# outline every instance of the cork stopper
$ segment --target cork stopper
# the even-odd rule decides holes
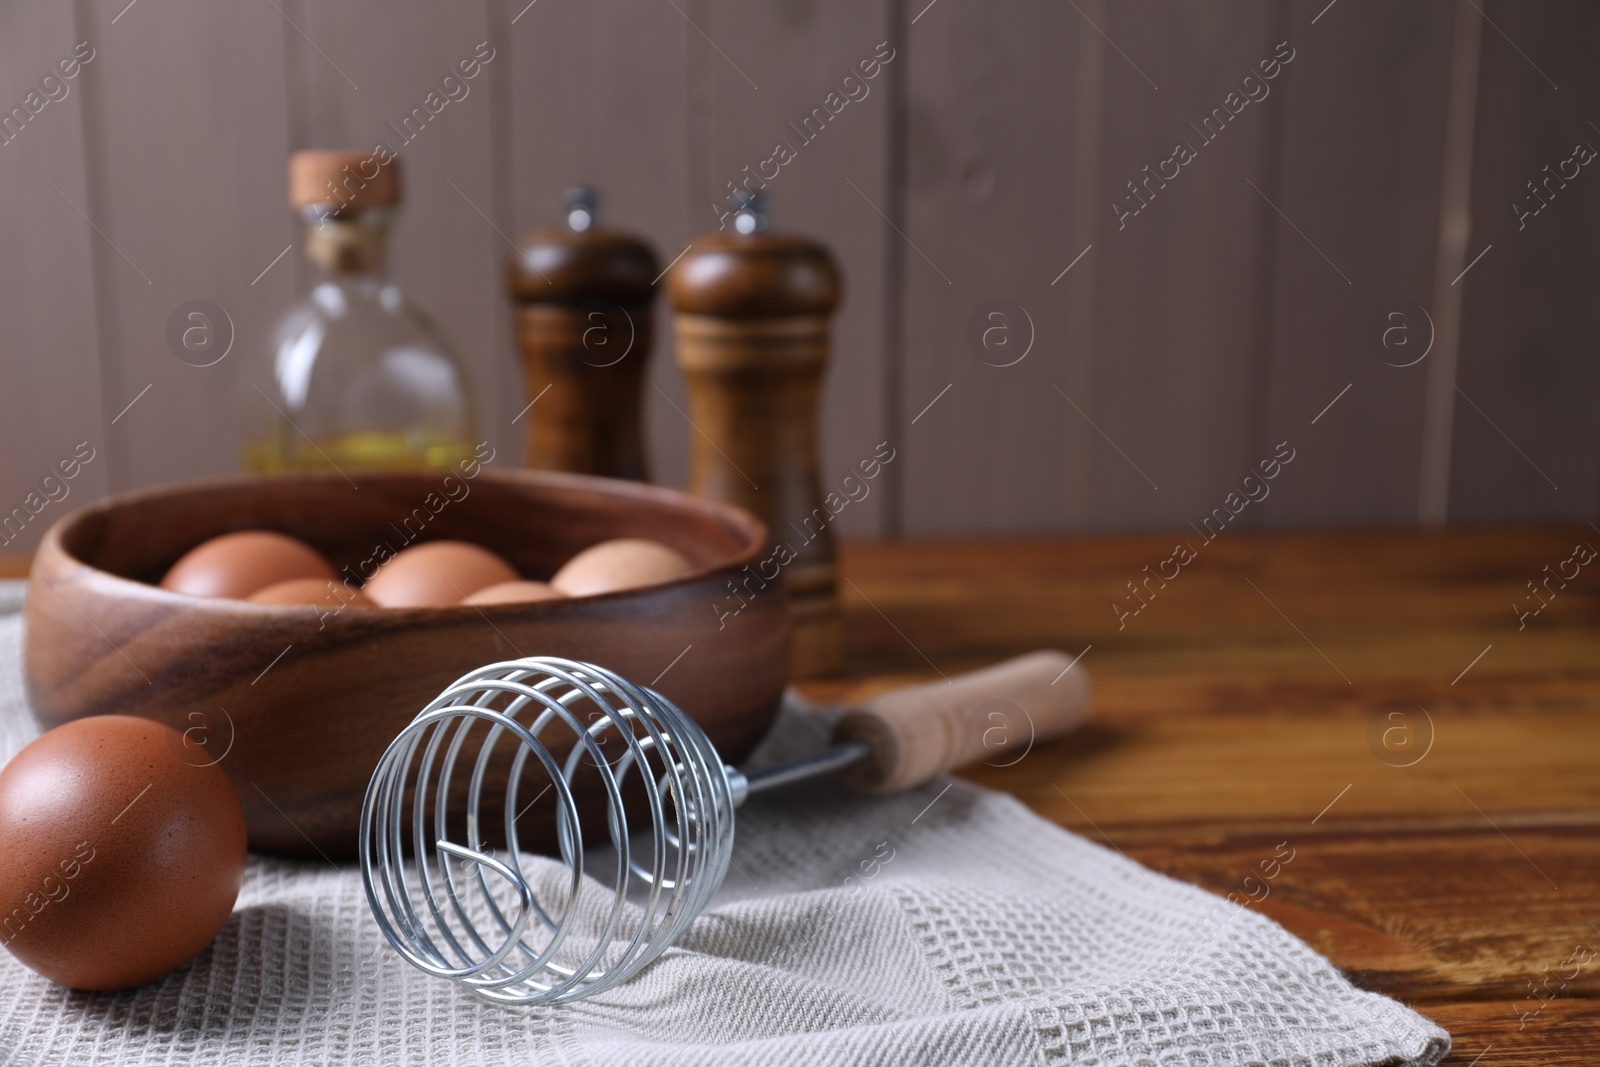
[[[839,302],[842,284],[839,268],[828,249],[818,242],[796,235],[771,232],[764,197],[744,197],[731,230],[722,230],[697,238],[668,274],[668,291],[675,309],[680,313],[738,319],[777,318],[800,315],[825,315],[833,311]]]
[[[401,200],[399,161],[393,158],[384,163],[373,151],[313,149],[294,152],[288,157],[289,197],[291,206],[302,211],[317,207],[330,208],[329,214],[342,215],[371,208],[396,206]]]
[[[643,240],[630,233],[601,226],[598,194],[590,188],[567,190],[565,226],[539,229],[526,234],[508,264],[508,289],[517,302],[579,305],[596,300],[607,300],[622,305],[649,304],[660,268],[655,254]]]

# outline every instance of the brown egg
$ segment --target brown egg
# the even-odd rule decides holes
[[[247,844],[245,817],[234,789],[207,751],[171,727],[142,718],[99,715],[58,726],[24,748],[0,773],[0,942],[25,965],[55,982],[85,990],[121,990],[154,981],[183,966],[210,943],[230,915],[242,883]]]
[[[387,607],[447,606],[460,604],[465,597],[488,586],[518,580],[519,576],[514,568],[500,556],[479,546],[461,541],[435,541],[407,548],[382,565],[377,573],[363,587],[365,594],[376,604]]]
[[[273,584],[252,594],[246,599],[257,603],[275,605],[308,605],[334,610],[347,606],[373,607],[375,603],[358,589],[351,588],[340,582],[314,578],[299,578]]]
[[[160,584],[163,589],[194,596],[244,598],[268,586],[296,578],[336,579],[336,573],[331,564],[315,550],[300,540],[271,531],[240,531],[213,538],[190,550],[169,569]]]
[[[584,550],[567,561],[551,580],[550,585],[569,596],[584,596],[658,584],[690,574],[695,568],[682,554],[660,542],[637,538],[622,538],[599,543]]]
[[[548,584],[536,581],[520,580],[511,582],[505,582],[483,588],[466,597],[463,603],[471,605],[483,605],[534,602],[555,599],[565,599],[566,595]]]

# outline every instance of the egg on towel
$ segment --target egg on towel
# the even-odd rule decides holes
[[[81,718],[54,728],[23,748],[0,772],[0,904],[5,948],[32,970],[60,984],[83,990],[119,990],[150,983],[180,968],[210,944],[229,917],[242,884],[247,855],[247,828],[241,804],[216,755],[201,741],[164,724],[140,717],[110,715]]]

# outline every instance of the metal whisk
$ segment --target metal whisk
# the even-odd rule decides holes
[[[483,999],[504,1004],[557,1004],[590,996],[631,978],[664,952],[704,909],[722,885],[734,847],[734,810],[749,794],[854,766],[859,783],[878,792],[905,788],[983,754],[996,729],[1005,731],[1007,746],[1060,734],[1087,714],[1088,683],[1061,652],[1037,652],[955,680],[885,694],[847,712],[836,734],[837,747],[809,760],[748,777],[723,763],[702,729],[669,699],[596,665],[549,656],[491,664],[463,676],[432,701],[391,743],[374,772],[362,810],[360,852],[367,897],[384,936],[408,961],[428,974],[458,982]],[[604,794],[610,862],[587,865],[576,786],[579,775]],[[504,849],[487,848],[483,811],[485,776],[502,741],[512,747],[503,800]],[[535,855],[519,838],[518,816],[553,790],[556,811],[554,848],[563,867]],[[525,798],[521,786],[530,757],[549,782],[537,797]],[[462,806],[457,765],[465,752],[472,763]],[[592,876],[609,865],[611,892]],[[402,854],[408,828],[413,862]]]

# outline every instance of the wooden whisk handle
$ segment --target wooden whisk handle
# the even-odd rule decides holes
[[[963,764],[1003,752],[1025,753],[1027,745],[1058,737],[1083,722],[1089,711],[1090,687],[1085,671],[1063,652],[1050,650],[1033,652],[975,672],[882,694],[848,710],[835,730],[834,743],[866,742],[873,754],[849,773],[857,785],[875,793],[908,789]]]

